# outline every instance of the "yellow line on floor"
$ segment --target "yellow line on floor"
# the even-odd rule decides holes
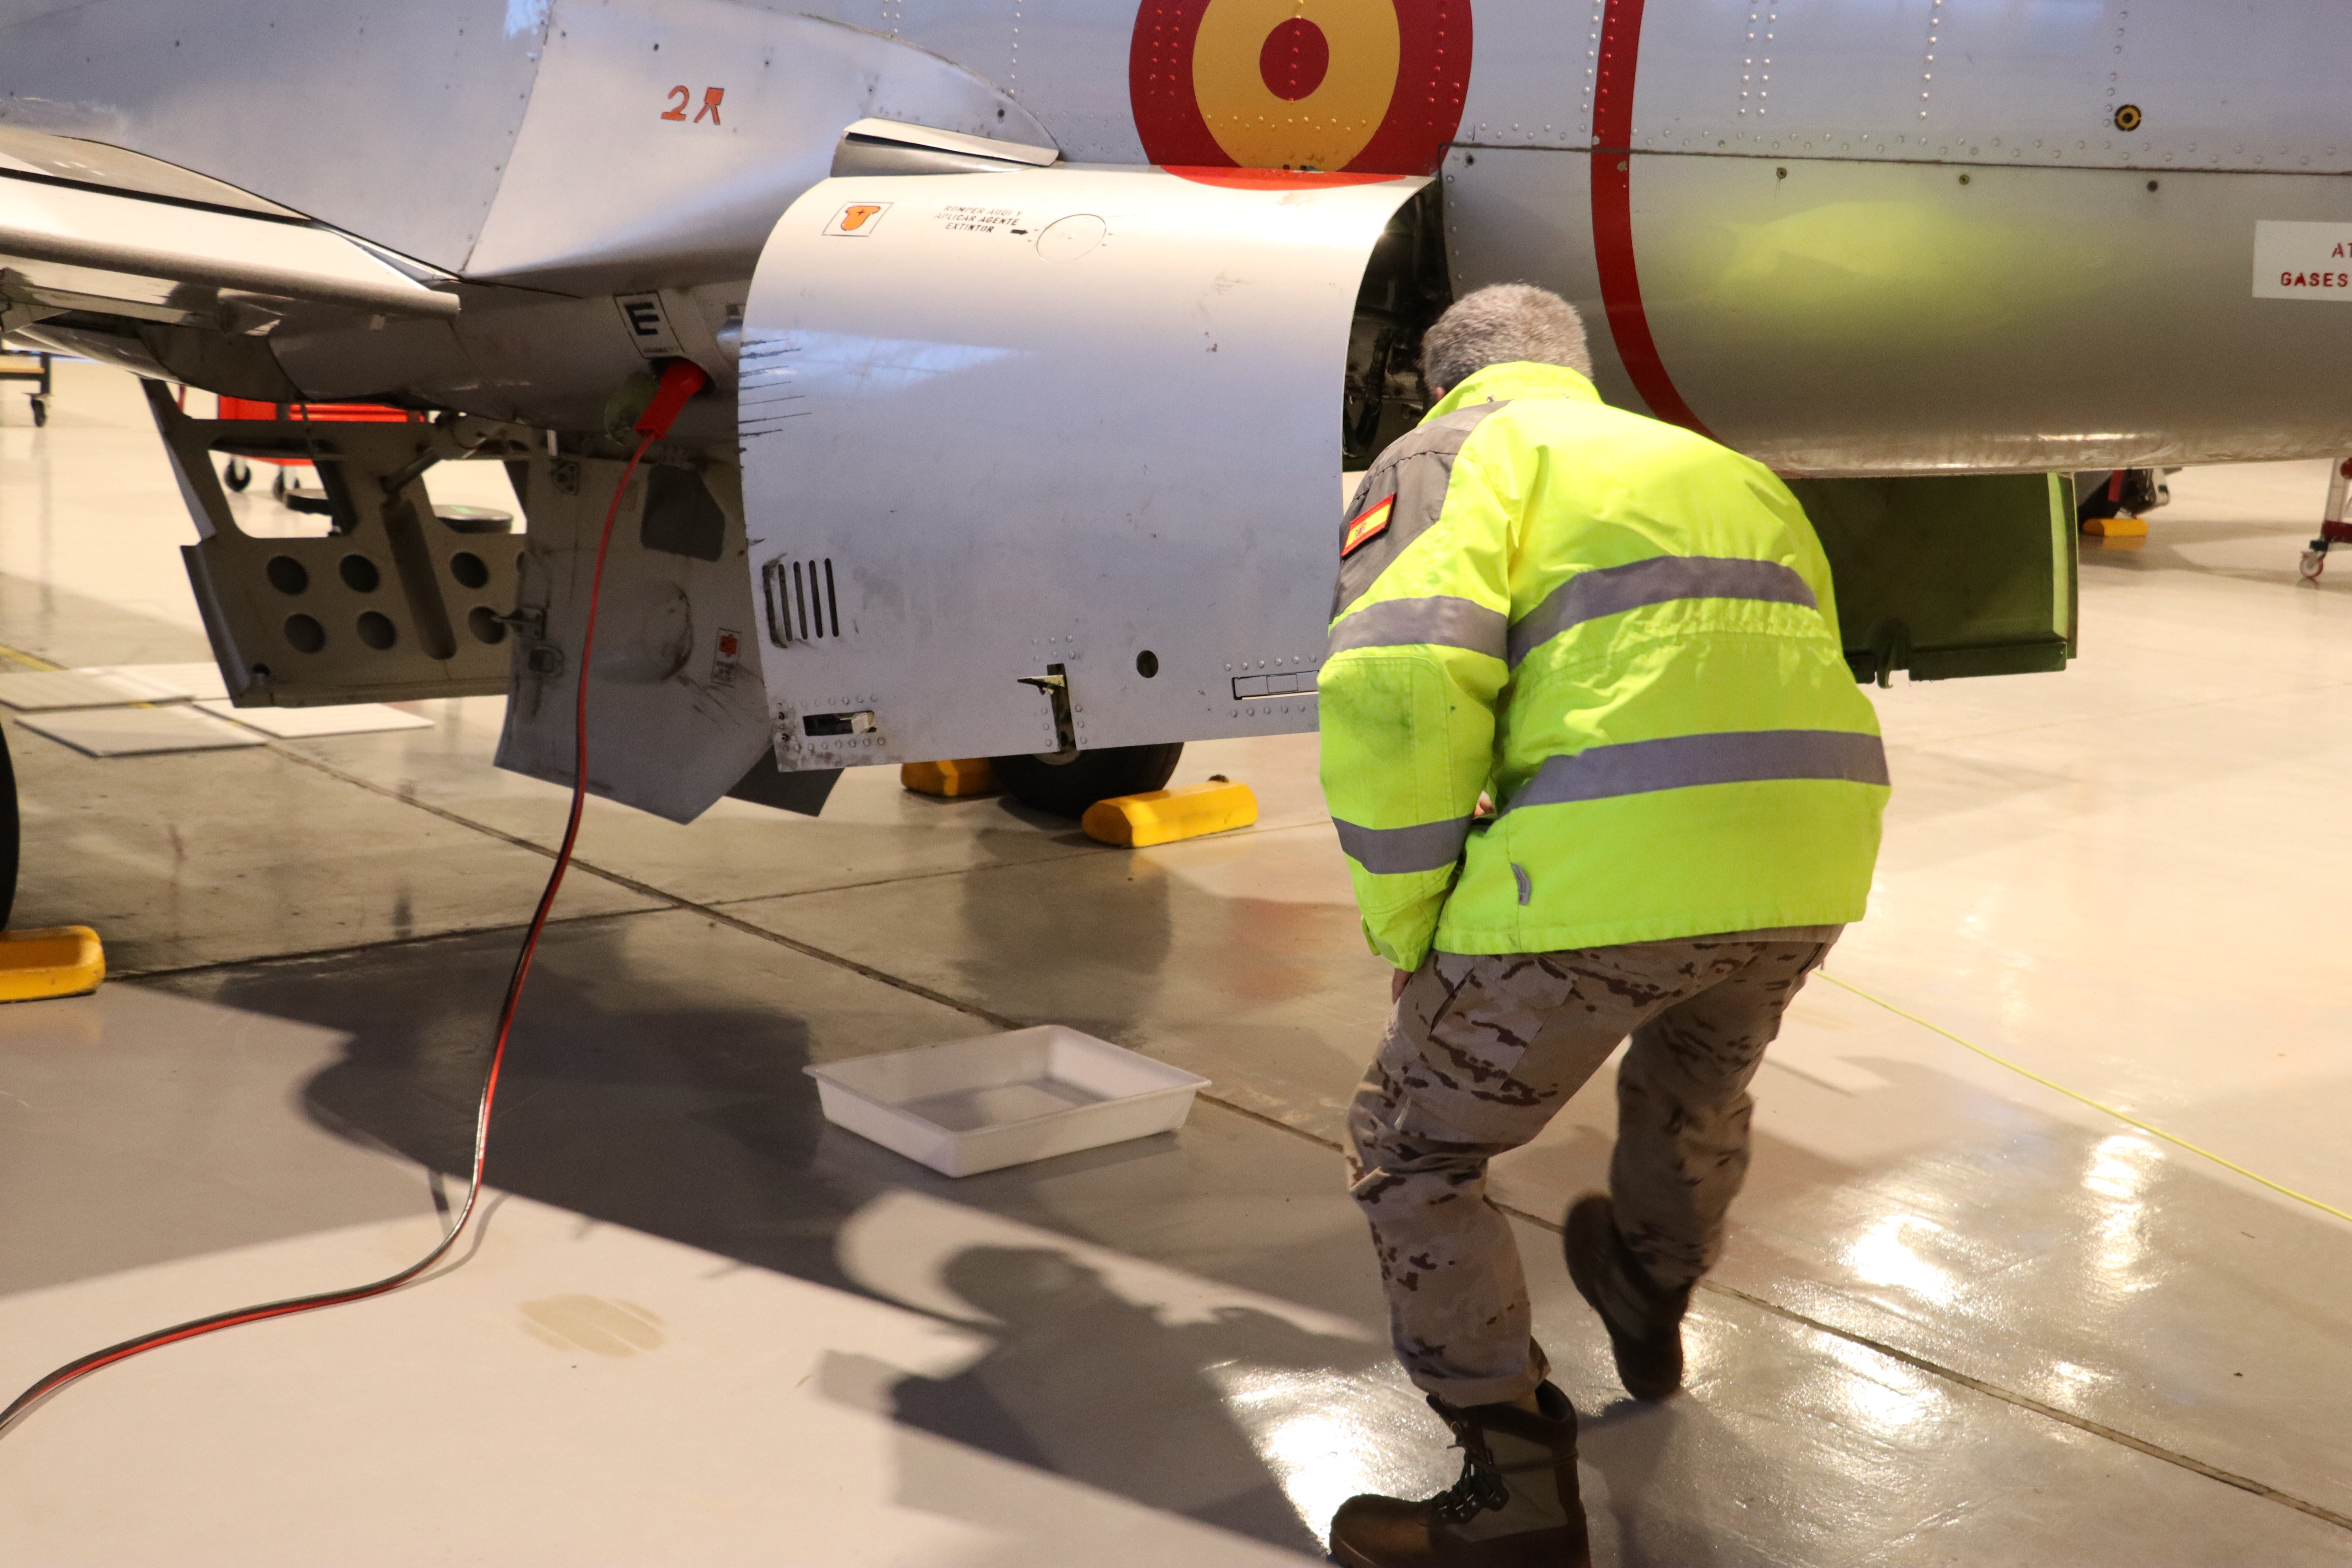
[[[1902,1018],[1941,1036],[2001,1067],[2189,1152],[2209,1160],[2284,1195],[2351,1223],[2352,1214],[2287,1186],[2040,1074],[1853,984],[1820,971],[1820,977]]]
[[[5,645],[0,645],[0,656],[23,663],[37,670],[45,671],[62,671],[66,667],[33,654]]]

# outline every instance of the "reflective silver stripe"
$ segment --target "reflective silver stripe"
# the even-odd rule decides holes
[[[1578,624],[1642,606],[1690,598],[1729,598],[1789,603],[1818,609],[1816,598],[1801,575],[1782,563],[1755,559],[1660,556],[1618,567],[1584,571],[1558,588],[1510,629],[1507,660],[1514,668],[1534,649]]]
[[[1435,595],[1385,601],[1360,607],[1341,618],[1332,629],[1328,652],[1335,655],[1349,648],[1400,646],[1432,646],[1459,647],[1501,659],[1505,653],[1507,621],[1504,613],[1456,596]]]
[[[1459,861],[1473,821],[1467,817],[1389,829],[1368,828],[1337,819],[1333,820],[1344,851],[1375,875],[1395,875],[1446,868]]]
[[[1387,529],[1341,561],[1332,609],[1332,620],[1365,594],[1400,553],[1439,519],[1448,494],[1455,458],[1479,424],[1508,405],[1499,402],[1465,407],[1406,432],[1383,453],[1360,486],[1346,516],[1352,521],[1384,498],[1394,498]]]
[[[1783,780],[1835,780],[1883,785],[1889,783],[1880,738],[1867,733],[1811,729],[1709,733],[1591,748],[1579,753],[1549,757],[1510,803],[1510,808],[1595,800],[1696,785]]]

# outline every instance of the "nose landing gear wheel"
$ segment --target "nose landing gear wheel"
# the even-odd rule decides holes
[[[1162,788],[1172,774],[1183,750],[1181,742],[1079,751],[1066,761],[1055,762],[1040,755],[1024,754],[990,759],[996,778],[1023,804],[1052,814],[1076,818],[1097,801]]]

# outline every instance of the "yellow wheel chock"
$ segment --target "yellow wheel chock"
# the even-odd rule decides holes
[[[1219,780],[1105,799],[1089,807],[1082,817],[1081,827],[1093,839],[1118,847],[1144,847],[1252,826],[1257,818],[1257,802],[1248,785]]]
[[[910,791],[941,798],[962,798],[989,793],[997,787],[990,762],[986,758],[903,763],[900,774],[902,786]]]
[[[0,931],[0,1002],[29,1001],[94,993],[105,976],[104,951],[97,932],[87,926],[77,926]]]

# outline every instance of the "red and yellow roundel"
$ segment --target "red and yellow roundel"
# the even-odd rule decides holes
[[[1130,101],[1146,154],[1157,164],[1389,174],[1434,173],[1460,122],[1471,64],[1470,0],[1141,0],[1130,49]]]

